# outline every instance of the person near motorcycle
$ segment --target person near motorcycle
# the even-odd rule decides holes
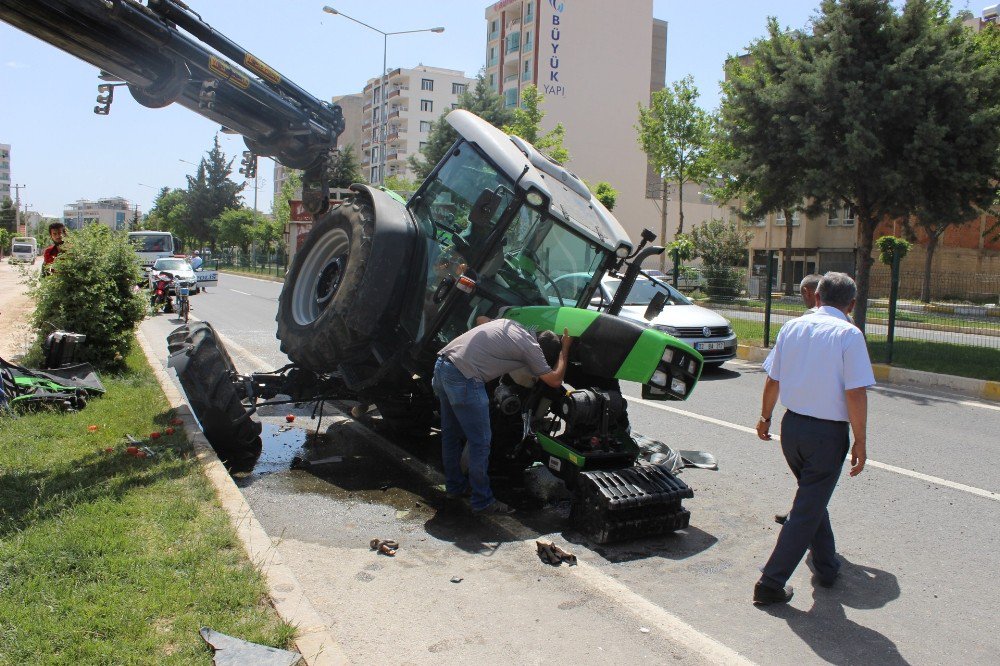
[[[431,384],[440,401],[442,458],[446,479],[446,492],[450,498],[460,498],[470,489],[473,512],[507,514],[514,510],[493,496],[488,473],[491,439],[489,399],[484,385],[507,373],[525,368],[549,386],[556,388],[561,385],[568,365],[568,355],[572,340],[565,328],[562,338],[547,330],[534,334],[515,321],[502,319],[484,321],[486,317],[481,317],[474,328],[453,340],[439,352]],[[461,470],[462,436],[468,445],[468,480]]]

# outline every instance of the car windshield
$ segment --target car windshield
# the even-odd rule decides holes
[[[500,285],[520,294],[524,302],[550,305],[577,306],[590,292],[590,287],[596,282],[595,275],[603,266],[608,250],[557,223],[551,218],[524,204],[507,230],[502,243],[503,261],[498,263],[495,279]]]
[[[625,305],[648,305],[655,294],[665,292],[667,296],[666,305],[690,305],[691,301],[671,286],[664,283],[656,283],[651,280],[640,277],[636,281],[626,300]],[[608,279],[603,283],[610,294],[613,298],[621,283],[620,279]]]
[[[171,258],[161,258],[156,261],[154,265],[154,269],[161,270],[191,270],[191,268],[185,259]]]
[[[33,247],[29,245],[13,245],[13,252],[22,253],[33,252]]]

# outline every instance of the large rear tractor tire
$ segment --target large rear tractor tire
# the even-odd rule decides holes
[[[365,354],[373,337],[373,330],[360,330],[356,311],[373,306],[363,288],[365,271],[373,250],[375,218],[373,206],[366,196],[360,195],[333,208],[316,222],[302,247],[296,254],[280,296],[277,317],[277,336],[281,342],[281,348],[290,360],[318,373],[329,372],[343,362],[356,361]]]
[[[260,435],[263,426],[250,417],[231,379],[236,370],[231,358],[222,345],[213,327],[208,322],[197,322],[174,330],[168,338],[169,364],[175,368],[192,409],[202,426],[205,435],[221,459],[231,471],[248,471],[253,468],[262,450]]]

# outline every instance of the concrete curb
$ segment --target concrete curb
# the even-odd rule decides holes
[[[203,472],[213,486],[218,500],[229,516],[231,523],[252,563],[265,577],[271,602],[281,618],[298,628],[294,643],[308,666],[328,666],[349,664],[348,659],[319,614],[305,595],[303,587],[283,560],[274,541],[267,534],[205,437],[184,398],[163,368],[148,340],[141,330],[136,330],[136,337],[169,403],[183,421],[183,429],[192,445]]]
[[[933,373],[896,367],[884,364],[871,364],[877,381],[906,386],[948,390],[972,397],[990,401],[1000,401],[1000,382]],[[738,345],[737,358],[753,363],[761,363],[771,351],[767,348],[745,345]]]

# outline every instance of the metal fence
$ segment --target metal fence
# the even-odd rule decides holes
[[[933,272],[929,282],[930,300],[923,302],[924,276],[923,272],[896,271],[896,290],[893,294],[893,268],[878,263],[872,270],[865,332],[872,361],[946,372],[953,359],[962,356],[974,363],[1000,365],[1000,274],[956,273]],[[696,285],[680,283],[680,288],[698,304],[716,311],[730,321],[741,344],[771,347],[782,324],[803,314],[806,308],[798,292],[790,296],[783,294],[777,279],[779,256],[770,256],[770,280],[765,266],[757,275],[742,269],[701,269],[701,277]],[[1000,374],[999,368],[985,370],[985,375]],[[967,371],[953,373],[976,376],[977,370]]]
[[[283,248],[274,249],[267,251],[252,249],[244,252],[237,248],[220,248],[213,260],[217,269],[228,269],[238,272],[283,277],[288,270],[288,256]]]

